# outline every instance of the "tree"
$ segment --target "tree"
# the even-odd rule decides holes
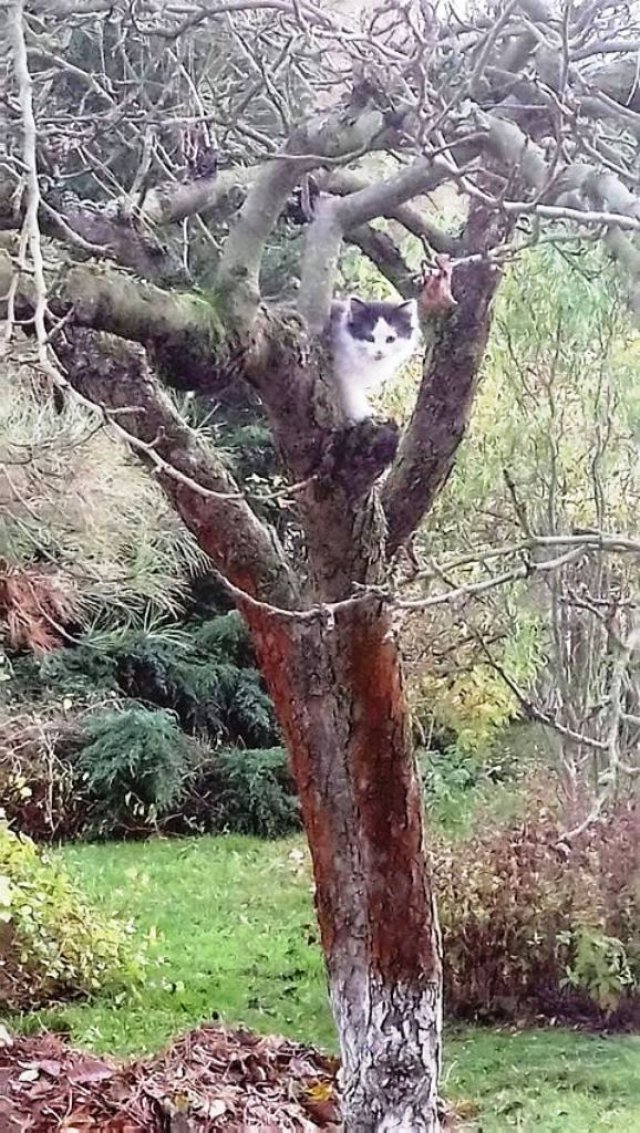
[[[466,587],[490,581],[497,548],[504,562],[529,529],[565,549],[566,532],[576,531],[576,556],[548,573],[524,573],[498,587],[461,597],[456,605],[454,629],[450,606],[438,605],[412,621],[415,683],[418,662],[427,712],[431,703],[441,720],[461,718],[463,743],[476,749],[483,722],[501,721],[509,709],[543,724],[563,804],[565,836],[594,821],[617,793],[632,791],[638,770],[638,658],[633,644],[637,605],[638,561],[620,546],[580,547],[589,532],[625,531],[637,538],[637,498],[638,494],[636,358],[639,338],[615,272],[601,248],[568,252],[566,243],[528,249],[512,267],[495,306],[491,342],[471,429],[445,493],[439,497],[429,528],[417,540],[416,551],[436,560],[437,570],[422,569],[419,583],[423,593],[446,578]]]
[[[613,4],[554,5],[543,0],[513,0],[444,21],[425,3],[321,7],[308,0],[243,0],[206,4],[145,1],[130,9],[106,0],[14,0],[1,7],[12,58],[3,101],[14,128],[3,147],[0,217],[4,228],[0,281],[9,332],[18,320],[31,332],[38,368],[58,397],[80,399],[109,430],[126,439],[155,477],[226,583],[249,626],[289,749],[313,859],[318,918],[342,1054],[345,1126],[350,1130],[436,1130],[441,1029],[441,968],[437,926],[423,841],[421,804],[394,620],[398,607],[389,575],[448,478],[471,411],[501,268],[519,248],[539,239],[601,238],[625,271],[634,303],[640,264],[634,240],[640,224],[635,186],[640,98],[636,78],[637,29],[630,14]],[[347,429],[332,393],[323,334],[344,241],[353,242],[403,295],[419,293],[429,342],[413,415],[401,436],[395,422],[372,420]],[[162,386],[193,390],[224,402],[258,396],[289,482],[288,501],[304,535],[304,549],[279,537],[240,490],[216,448],[187,426]],[[301,227],[300,285],[295,306],[264,300],[271,242]],[[449,185],[464,206],[459,232],[439,227],[424,195]],[[404,251],[378,219],[393,221],[422,245],[428,266],[420,280],[409,269]],[[529,532],[529,569],[542,569]]]

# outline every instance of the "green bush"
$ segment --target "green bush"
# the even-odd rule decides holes
[[[132,944],[130,927],[100,915],[88,905],[62,869],[38,850],[30,840],[11,831],[3,819],[0,823],[0,1003],[5,1010],[32,1008],[61,997],[88,996],[104,989],[115,990],[129,989],[141,979],[144,962],[143,951]]]
[[[253,662],[247,630],[239,615],[234,611],[189,626],[176,638],[139,632],[127,634],[120,644],[116,656],[119,689],[127,696],[174,711],[184,730],[217,746],[240,741],[250,747],[269,746],[278,741],[278,731],[272,705]]]
[[[178,833],[231,831],[275,838],[300,828],[298,804],[283,748],[210,750],[184,734],[170,712],[134,706],[84,716],[54,713],[45,718],[34,713],[14,718],[0,716],[0,794],[13,827],[43,842],[64,839],[139,836],[157,830]]]
[[[419,751],[418,756],[418,768],[422,782],[424,803],[431,820],[450,831],[461,825],[468,824],[470,810],[474,804],[482,769],[479,760],[475,760],[467,753],[462,753],[453,745],[442,751],[435,750]]]
[[[139,707],[106,713],[89,720],[85,727],[85,738],[74,764],[92,812],[88,833],[106,837],[144,831],[151,826],[182,832],[195,829],[211,832],[231,831],[270,838],[283,836],[300,827],[298,804],[284,749],[230,749],[214,752],[199,748],[181,732],[174,718],[168,712],[152,711]]]
[[[186,732],[216,746],[242,743],[250,747],[269,747],[278,742],[279,734],[272,705],[254,661],[248,632],[236,610],[200,621],[193,621],[178,627],[165,627],[155,631],[133,628],[82,643],[72,648],[62,648],[42,657],[27,654],[14,659],[14,695],[34,703],[70,699],[73,703],[90,702],[96,695],[123,698],[173,712]]]
[[[562,827],[553,811],[534,797],[529,803],[526,818],[499,825],[488,824],[468,838],[454,842],[440,839],[434,848],[433,860],[443,938],[447,1011],[463,1017],[519,1016],[527,1012],[561,1016],[578,1012],[604,1019],[618,1012],[640,1013],[640,804],[622,801],[607,818],[595,823],[569,848],[561,842]]]
[[[102,835],[111,836],[124,831],[156,824],[157,820],[179,804],[185,793],[187,780],[194,773],[195,748],[179,728],[174,716],[166,711],[151,711],[139,706],[90,717],[85,726],[83,743],[75,757],[75,770],[81,781],[83,791],[92,805],[94,829]]]
[[[227,770],[227,755],[218,756],[218,749],[273,749],[280,739],[274,711],[255,665],[248,631],[237,611],[211,614],[212,594],[196,596],[189,622],[154,630],[131,627],[38,657],[25,653],[12,659],[11,693],[3,716],[10,726],[6,743],[0,740],[0,796],[15,827],[38,839],[140,835],[155,829],[215,831],[221,827],[262,831],[291,829],[291,783],[280,789],[276,768],[257,758],[257,771],[247,776],[247,814],[238,796],[243,774]]]
[[[205,794],[209,828],[215,831],[229,831],[269,838],[284,836],[300,828],[300,812],[285,752],[282,748],[249,750],[231,749],[217,753],[210,771],[200,789]]]

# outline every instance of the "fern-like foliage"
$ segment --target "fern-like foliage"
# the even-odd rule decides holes
[[[79,647],[61,649],[42,659],[27,655],[14,663],[14,685],[25,699],[49,700],[53,697],[83,698],[97,694],[123,696],[145,706],[161,708],[174,713],[183,731],[215,746],[241,743],[253,748],[273,746],[280,739],[273,708],[254,663],[248,634],[239,615],[234,611],[197,622],[175,629],[128,629],[119,633],[86,639]]]
[[[89,719],[85,727],[85,740],[75,759],[75,769],[90,800],[95,803],[96,822],[102,834],[114,834],[121,828],[154,823],[157,818],[166,814],[180,802],[195,764],[193,747],[181,731],[174,717],[166,711],[151,711],[138,706],[123,710],[104,713]]]

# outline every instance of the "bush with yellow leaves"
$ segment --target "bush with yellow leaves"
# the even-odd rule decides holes
[[[413,689],[414,708],[419,718],[428,715],[432,720],[434,733],[454,736],[456,747],[460,752],[472,754],[488,748],[497,733],[516,717],[517,709],[515,698],[499,676],[486,665],[479,664],[454,674],[423,673]]]
[[[63,869],[49,856],[38,849],[31,840],[12,831],[4,819],[0,819],[0,1006],[6,1010],[32,1008],[62,997],[88,996],[104,989],[125,990],[133,987],[142,979],[145,953],[132,940],[132,927],[99,913],[91,907]]]

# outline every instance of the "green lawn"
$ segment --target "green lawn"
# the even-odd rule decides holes
[[[23,1030],[43,1025],[69,1028],[74,1042],[100,1051],[124,1054],[154,1050],[175,1034],[211,1017],[332,1047],[335,1040],[326,1001],[322,965],[315,937],[310,882],[301,839],[266,844],[246,837],[68,847],[59,853],[96,902],[118,914],[133,917],[141,933],[149,935],[153,961],[144,1000],[70,1005],[21,1019]],[[602,1129],[640,1133],[640,1037],[602,1038],[556,1030],[516,1032],[474,1028],[450,1028],[446,1037],[444,1091],[453,1102],[468,1101],[479,1113],[469,1126],[490,1133],[512,1129],[553,1133],[596,1133]]]

